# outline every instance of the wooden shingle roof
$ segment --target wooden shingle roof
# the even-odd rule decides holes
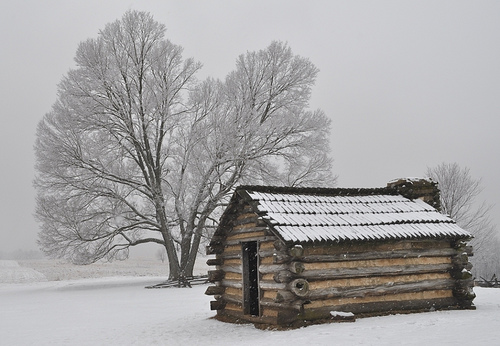
[[[287,242],[344,241],[356,241],[425,238],[471,238],[470,234],[461,228],[450,218],[440,213],[428,204],[419,199],[412,200],[404,197],[387,188],[373,189],[320,189],[298,188],[281,188],[257,186],[242,186],[237,189],[231,203],[241,200],[251,205],[253,210],[268,224],[273,232],[283,240]],[[228,222],[226,212],[221,219],[221,225]]]

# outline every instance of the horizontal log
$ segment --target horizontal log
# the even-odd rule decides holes
[[[269,250],[276,251],[275,247],[274,249],[274,244],[276,237],[269,237],[273,239],[264,242],[260,242],[259,245],[259,250],[263,251],[265,250]]]
[[[232,232],[241,227],[241,225],[253,224],[254,226],[255,227],[259,219],[259,217],[255,214],[246,214],[245,217],[240,217],[243,215],[238,216],[238,218],[234,218],[232,219],[232,223],[233,227]]]
[[[274,253],[273,256],[273,263],[275,264],[279,264],[288,263],[292,261],[293,257],[290,256],[286,254],[280,253]]]
[[[243,232],[236,234],[232,234],[227,237],[227,242],[234,241],[238,241],[242,242],[246,241],[250,239],[251,240],[261,238],[266,236],[264,232],[265,231],[255,231],[255,229],[252,229],[247,232]]]
[[[229,234],[236,234],[244,232],[248,232],[249,229],[252,229],[258,227],[257,224],[258,218],[256,217],[255,216],[251,222],[249,217],[249,219],[241,220],[234,220],[233,222],[233,226]]]
[[[398,301],[404,301],[421,300],[443,298],[453,298],[453,292],[449,289],[444,290],[433,290],[414,292],[402,293],[386,295],[344,298],[334,298],[313,300],[309,300],[310,304],[304,305],[305,310],[306,309],[328,306],[335,306],[345,304],[362,304],[375,302]]]
[[[342,243],[334,245],[318,246],[317,245],[311,246],[304,246],[304,256],[317,255],[333,255],[351,253],[358,253],[386,251],[408,250],[446,248],[450,248],[451,246],[449,241],[445,240],[402,240],[400,241],[376,242],[354,242]]]
[[[259,286],[261,289],[268,290],[284,290],[287,288],[287,284],[281,283],[277,283],[273,281],[266,281],[262,280],[259,282]]]
[[[369,267],[347,268],[338,268],[315,270],[307,270],[300,274],[299,277],[310,280],[322,280],[342,278],[349,278],[373,276],[384,276],[399,275],[423,273],[427,273],[446,272],[452,269],[452,265],[447,263],[442,264],[420,265],[401,265],[382,267]]]
[[[206,246],[206,255],[214,255],[223,253],[224,249],[224,246],[221,244],[216,244],[212,245]]]
[[[472,273],[464,268],[461,270],[458,268],[454,268],[454,269],[450,271],[451,276],[456,279],[461,280],[466,280],[472,278]]]
[[[225,265],[220,266],[220,269],[225,272],[239,273],[240,275],[242,272],[242,266],[240,265],[229,265],[223,264]]]
[[[289,265],[285,264],[276,265],[274,264],[261,264],[259,267],[259,272],[262,274],[275,273],[281,270],[287,270],[289,269]]]
[[[225,272],[225,274],[224,278],[228,280],[237,280],[241,281],[242,279],[242,274],[240,273],[229,272]]]
[[[275,302],[282,303],[288,303],[293,302],[297,300],[297,296],[290,291],[288,290],[279,290],[276,295],[276,297],[274,300]]]
[[[273,279],[275,282],[282,283],[287,283],[297,278],[297,275],[288,270],[282,270],[274,274]]]
[[[230,259],[241,259],[242,257],[242,253],[240,249],[239,251],[235,251],[229,252],[231,251],[226,251],[223,253],[219,255],[219,256],[225,260]]]
[[[220,295],[224,293],[225,289],[224,287],[220,286],[208,286],[205,292],[205,295]]]
[[[221,299],[227,303],[230,303],[235,304],[242,307],[243,305],[243,301],[241,297],[236,296],[232,295],[224,294]]]
[[[387,259],[387,258],[368,260],[349,261],[341,262],[325,262],[303,263],[304,269],[305,271],[312,270],[321,270],[339,268],[347,268],[370,267],[380,267],[400,265],[422,265],[441,264],[445,263],[447,264],[451,263],[450,257],[416,257],[412,258],[395,258]],[[295,262],[299,264],[303,262]]]
[[[229,287],[233,288],[242,289],[243,286],[241,281],[235,280],[229,280],[223,279],[221,282],[221,286],[225,287]]]
[[[311,263],[318,262],[342,262],[347,261],[368,260],[385,259],[408,258],[431,257],[447,257],[457,255],[457,250],[450,248],[443,249],[419,249],[405,250],[377,251],[369,251],[362,253],[345,253],[330,255],[314,255],[304,256],[300,258],[301,262]]]
[[[210,270],[212,271],[208,271],[208,281],[213,283],[219,281],[221,281],[224,277],[224,271],[220,270]]]
[[[215,300],[217,301],[210,301],[210,309],[213,310],[221,310],[225,308],[226,303],[224,301],[220,300]]]
[[[389,276],[371,276],[352,278],[345,278],[328,280],[310,281],[310,289],[313,290],[322,289],[332,287],[347,287],[376,286],[386,284],[394,283],[417,282],[426,280],[447,279],[452,278],[448,272],[441,272],[439,273],[430,273],[408,274]]]
[[[270,300],[262,299],[260,302],[261,306],[270,307],[280,309],[289,310],[293,310],[298,312],[301,311],[303,302],[299,301],[296,301],[288,303],[280,303]]]
[[[455,298],[451,297],[446,298],[442,298],[400,301],[388,301],[364,303],[360,304],[354,303],[331,306],[320,307],[309,309],[305,308],[303,313],[298,316],[298,319],[306,320],[327,319],[331,319],[330,311],[341,311],[354,313],[355,315],[368,316],[372,316],[383,315],[388,313],[392,314],[396,314],[410,311],[411,312],[445,309],[456,306],[457,302]]]
[[[259,250],[259,252],[258,253],[261,258],[268,257],[273,257],[274,253],[275,255],[275,250],[273,249],[262,249],[264,250]]]
[[[259,263],[261,266],[264,265],[272,265],[273,263],[273,258],[271,257],[261,257]]]
[[[206,262],[207,265],[212,266],[217,266],[222,264],[223,263],[223,259],[221,258],[211,258],[213,259],[208,259]]]
[[[227,240],[223,243],[227,246],[241,246],[241,243],[245,241],[253,241],[266,242],[275,240],[277,238],[274,236],[265,235],[263,236],[255,237],[244,239],[239,239]]]
[[[280,313],[278,313],[278,318],[274,317],[262,316],[255,316],[244,314],[242,310],[238,309],[240,310],[228,309],[227,308],[223,310],[219,310],[216,317],[217,319],[225,322],[240,323],[244,321],[257,324],[276,325],[279,317]],[[296,315],[296,312],[293,313]]]
[[[311,290],[304,296],[300,296],[306,299],[319,299],[342,298],[367,297],[370,296],[391,295],[395,294],[417,292],[429,290],[441,290],[452,289],[455,284],[455,280],[451,279],[440,279],[436,280],[426,280],[418,282],[385,283],[387,284],[370,286],[350,287],[332,287],[315,290]]]

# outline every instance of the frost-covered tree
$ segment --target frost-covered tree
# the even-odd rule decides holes
[[[437,166],[427,169],[426,175],[438,183],[441,199],[441,208],[443,213],[449,215],[461,227],[469,231],[474,237],[471,243],[474,249],[475,255],[471,260],[474,266],[474,272],[482,274],[486,266],[491,266],[488,262],[495,261],[498,257],[500,250],[498,247],[492,248],[492,245],[498,246],[496,229],[491,220],[489,213],[492,207],[484,202],[478,203],[477,198],[483,189],[481,185],[481,179],[475,179],[471,176],[470,169],[466,167],[462,168],[456,163],[442,163]]]
[[[35,148],[37,160],[35,186],[37,190],[37,217],[40,222],[39,245],[49,256],[66,258],[78,263],[90,263],[100,259],[126,258],[130,247],[146,243],[156,243],[166,248],[171,279],[191,275],[202,239],[214,227],[221,208],[236,185],[242,183],[269,183],[285,185],[333,185],[335,181],[330,172],[330,159],[327,154],[329,121],[322,112],[307,110],[312,85],[318,71],[307,59],[294,55],[286,44],[274,42],[264,50],[243,54],[237,59],[236,68],[225,80],[208,79],[199,83],[194,77],[201,66],[192,59],[182,59],[182,49],[164,38],[165,28],[145,12],[126,12],[122,19],[107,25],[97,38],[82,42],[78,47],[75,59],[77,66],[65,76],[59,86],[57,100],[52,109],[39,123]]]

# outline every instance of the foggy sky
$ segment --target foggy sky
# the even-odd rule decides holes
[[[471,169],[472,176],[483,179],[484,191],[480,198],[496,205],[492,211],[495,222],[500,226],[500,166],[497,151],[500,147],[500,35],[500,2],[496,1],[221,1],[88,1],[26,1],[4,0],[0,3],[1,67],[0,90],[1,99],[0,154],[0,251],[36,248],[35,240],[38,229],[33,217],[35,203],[32,182],[35,173],[33,148],[37,123],[56,100],[57,83],[74,64],[73,59],[78,43],[97,34],[108,23],[120,18],[129,9],[147,11],[167,27],[167,38],[184,48],[184,57],[193,57],[205,65],[198,77],[222,78],[233,69],[237,55],[267,47],[272,40],[287,41],[295,54],[309,58],[320,70],[312,95],[311,108],[321,108],[332,119],[331,148],[340,187],[380,187],[393,178],[423,176],[427,167],[444,162],[456,162]]]

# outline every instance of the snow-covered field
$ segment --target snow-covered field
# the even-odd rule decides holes
[[[214,314],[209,308],[210,297],[204,295],[205,285],[187,289],[172,288],[166,289],[144,289],[146,285],[157,283],[164,280],[164,266],[159,262],[133,261],[82,267],[77,267],[53,261],[32,261],[28,262],[0,261],[0,345],[287,345],[498,345],[500,341],[500,289],[475,288],[477,311],[443,311],[405,315],[398,315],[360,319],[353,323],[338,323],[319,325],[288,331],[265,331],[257,329],[250,325],[235,325],[219,322],[211,318]],[[100,277],[87,278],[91,275]]]

